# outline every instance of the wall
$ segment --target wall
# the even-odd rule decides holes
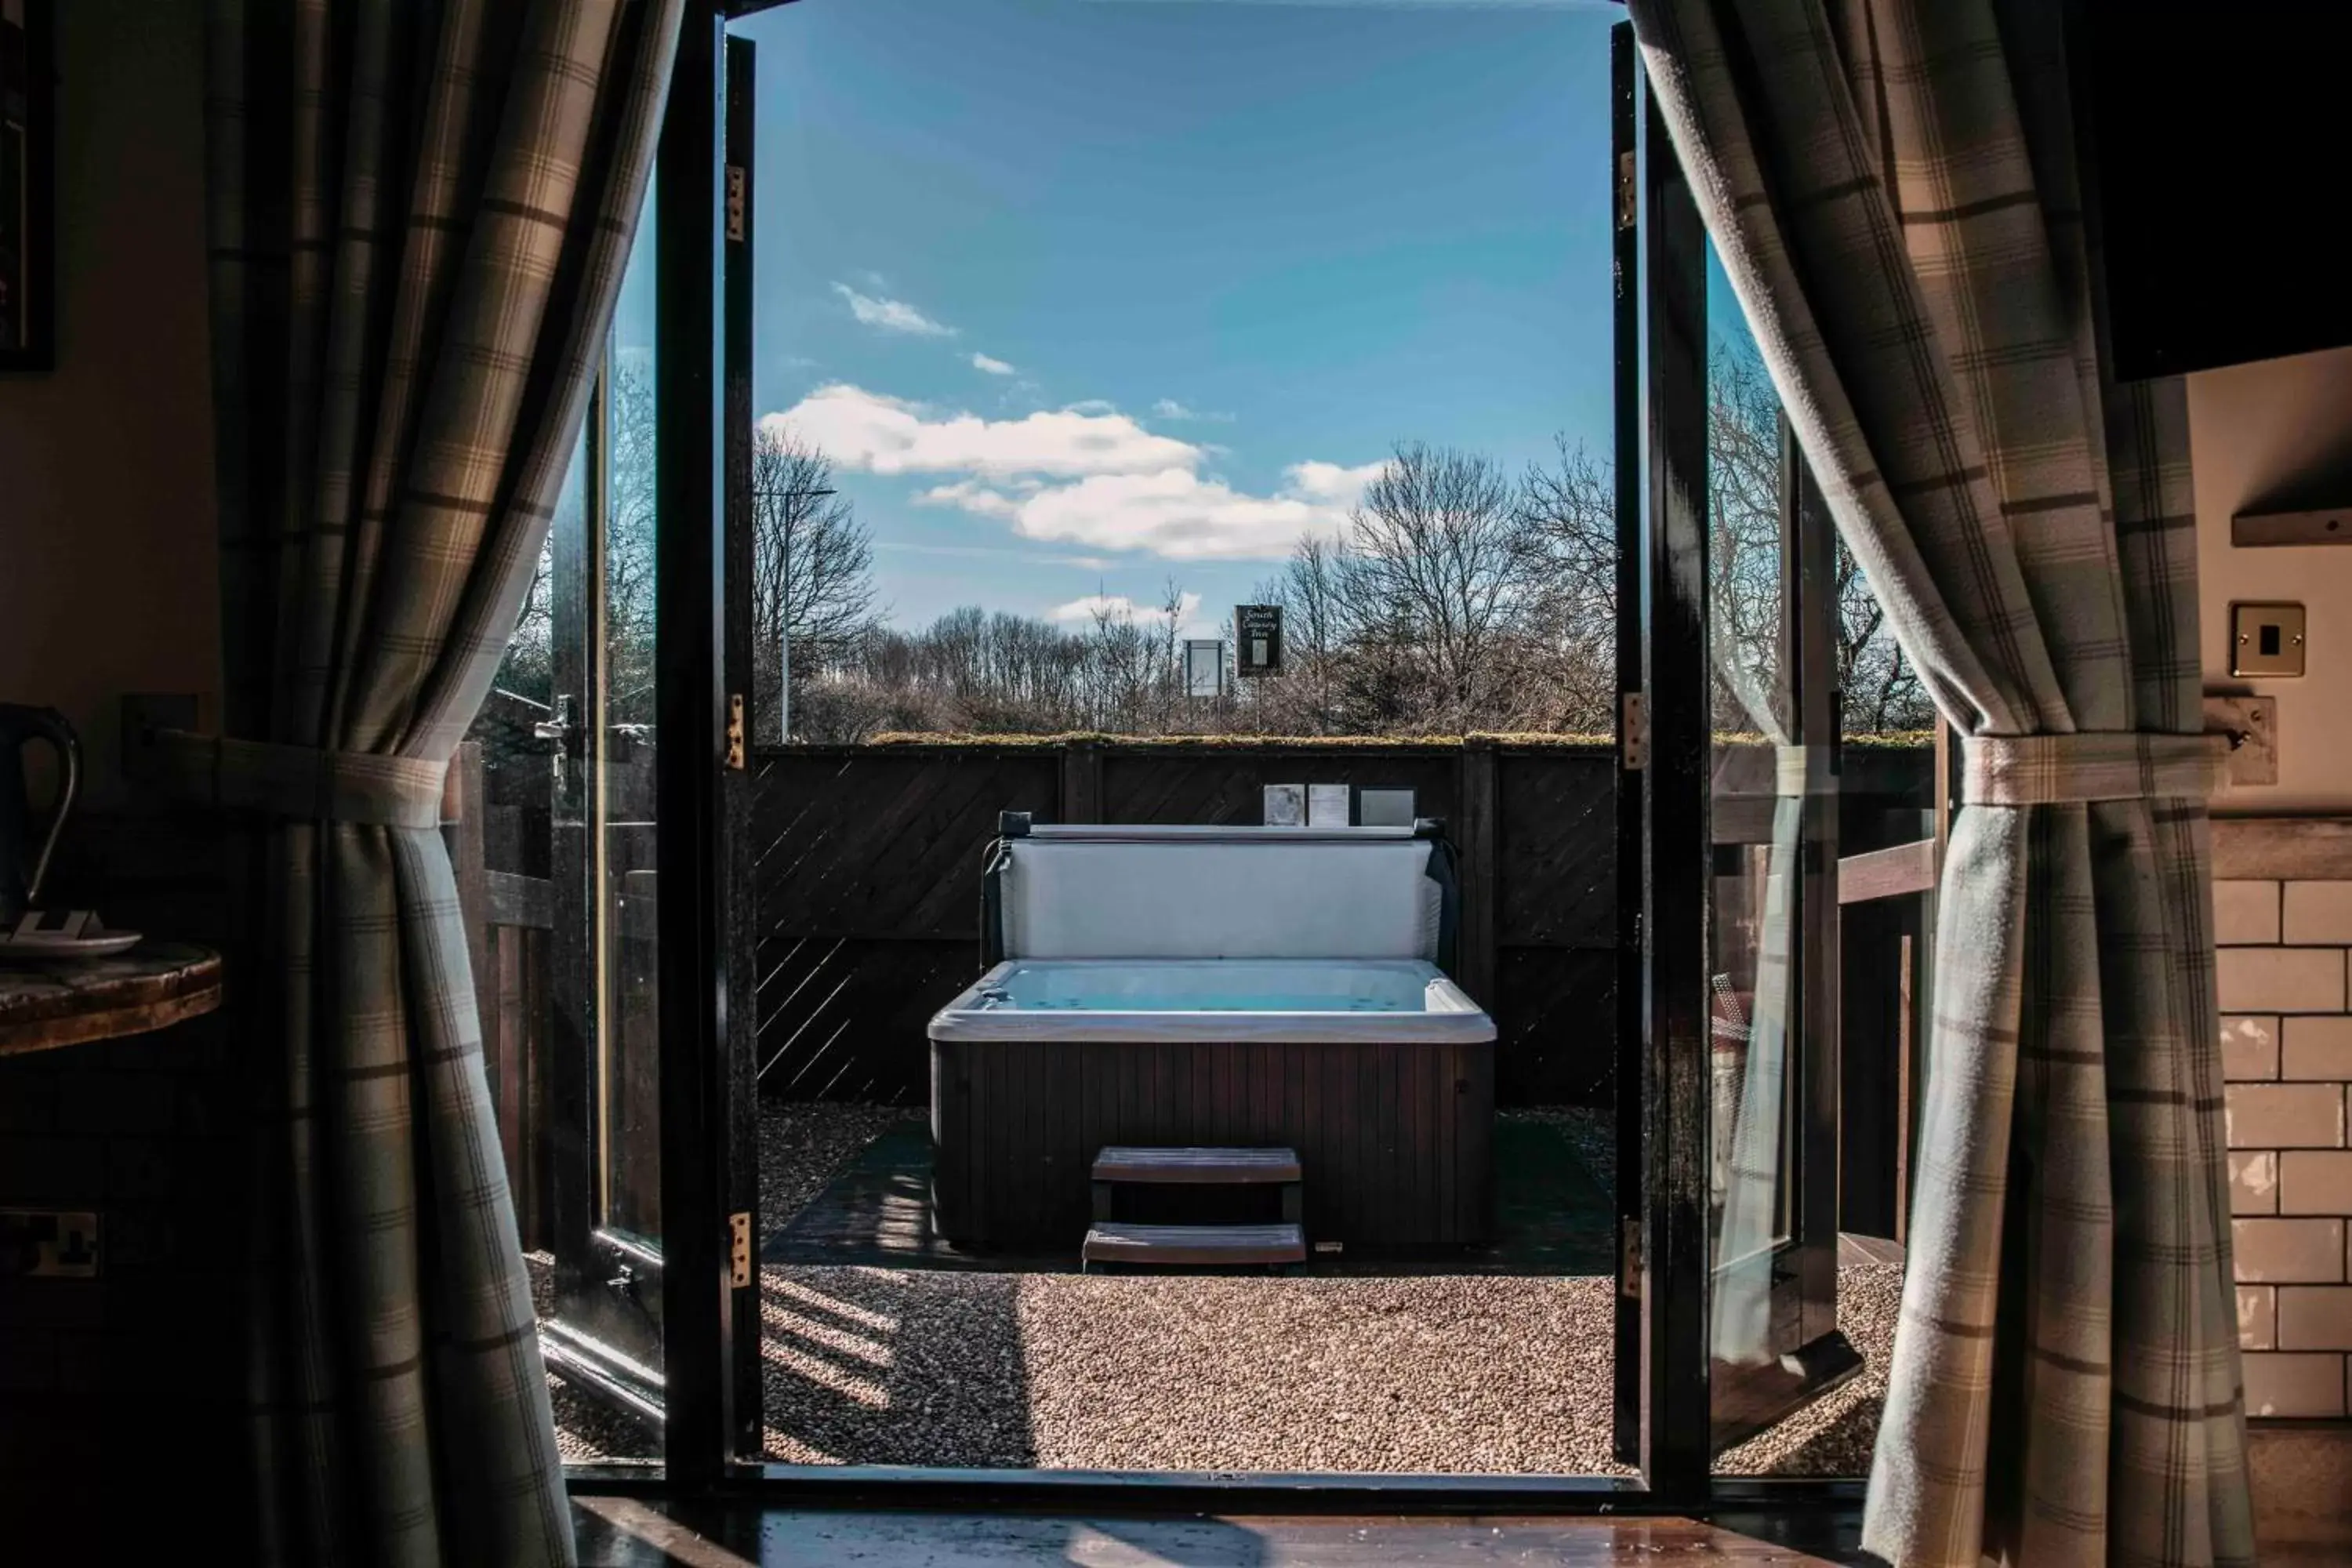
[[[0,699],[58,705],[83,734],[97,815],[68,835],[46,903],[98,908],[119,926],[217,941],[222,904],[215,838],[201,826],[129,811],[116,761],[119,693],[197,693],[209,721],[219,679],[203,215],[202,6],[141,0],[61,0],[58,59],[60,272],[58,370],[43,375],[0,375]],[[163,1529],[232,1562],[252,1514],[240,1387],[249,1154],[242,1056],[222,1014],[152,1034],[0,1061],[0,1206],[95,1210],[102,1216],[97,1279],[0,1279],[0,1509],[9,1520],[10,1561],[112,1561]]]
[[[2203,660],[2207,690],[2248,691],[2278,699],[2279,784],[2227,791],[2214,804],[2220,814],[2352,812],[2352,547],[2236,549],[2230,544],[2231,517],[2237,510],[2303,501],[2318,506],[2352,500],[2352,348],[2203,373],[2188,378],[2200,545]],[[2229,676],[2229,611],[2232,601],[2301,601],[2310,612],[2308,675],[2297,679],[2242,682]]]
[[[2347,1098],[2352,1088],[2352,998],[2347,993],[2347,947],[2352,947],[2352,880],[2252,879],[2216,882],[2219,967],[2240,1330],[2250,1415],[2340,1418],[2347,1414],[2347,1355],[2352,1350],[2352,1272],[2347,1232],[2352,1229],[2352,1149],[2347,1149]]]
[[[97,801],[120,800],[117,696],[126,692],[195,692],[209,704],[218,689],[218,628],[205,291],[202,100],[203,6],[123,0],[69,0],[59,6],[58,369],[46,374],[0,374],[0,699],[59,707],[81,733]]]
[[[2341,1419],[2352,1402],[2352,1152],[2346,1131],[2352,1080],[2352,886],[2340,861],[2305,838],[2271,854],[2275,876],[2227,880],[2231,853],[2214,887],[2240,1327],[2250,1415]],[[2231,515],[2251,508],[2327,504],[2352,495],[2352,350],[2340,350],[2200,374],[2189,384],[2200,545],[2203,660],[2207,690],[2251,691],[2278,699],[2279,784],[2229,790],[2214,803],[2218,815],[2301,816],[2352,814],[2352,551],[2338,547],[2239,549],[2231,545]],[[2245,600],[2300,601],[2310,614],[2307,674],[2299,679],[2242,682],[2229,676],[2231,605]]]

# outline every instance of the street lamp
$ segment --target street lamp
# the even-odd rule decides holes
[[[798,510],[797,505],[788,505],[785,514],[782,568],[780,574],[778,614],[779,690],[777,700],[776,744],[787,743],[789,737],[790,667],[789,618],[790,524]],[[781,493],[788,501],[813,500],[834,496],[839,492],[833,488],[821,487],[803,489],[789,489]]]

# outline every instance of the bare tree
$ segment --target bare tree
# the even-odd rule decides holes
[[[874,598],[871,538],[855,518],[853,505],[832,486],[832,464],[822,451],[779,424],[765,423],[755,433],[752,458],[752,609],[756,712],[782,716],[787,648],[795,694],[808,676],[841,663],[873,615]],[[769,739],[783,738],[770,727]]]
[[[603,438],[606,444],[602,551],[606,652],[606,720],[613,724],[654,724],[656,608],[657,481],[656,407],[649,369],[641,355],[615,355],[605,385]]]
[[[1532,629],[1545,654],[1534,672],[1543,689],[1529,694],[1539,706],[1542,721],[1532,727],[1586,732],[1609,732],[1614,725],[1618,548],[1616,500],[1611,469],[1581,445],[1556,436],[1554,465],[1531,465],[1520,483],[1521,547],[1528,556]]]
[[[1267,732],[1315,735],[1337,732],[1344,727],[1340,706],[1349,636],[1345,590],[1340,580],[1348,569],[1343,546],[1310,533],[1300,538],[1282,570],[1253,589],[1255,602],[1276,606],[1282,611],[1283,668],[1279,675],[1254,679],[1245,686],[1245,694]]]
[[[1459,730],[1489,708],[1507,661],[1499,657],[1513,637],[1531,597],[1527,555],[1517,534],[1521,513],[1512,484],[1494,460],[1483,455],[1416,442],[1401,444],[1370,485],[1349,520],[1349,570],[1340,574],[1356,626],[1403,657],[1426,685],[1425,717],[1444,729]]]

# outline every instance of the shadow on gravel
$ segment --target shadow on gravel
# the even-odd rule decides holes
[[[909,1465],[957,1468],[1027,1468],[1037,1463],[1017,1313],[1018,1279],[1011,1276],[769,1265],[762,1271],[761,1306],[768,1458],[791,1463]]]

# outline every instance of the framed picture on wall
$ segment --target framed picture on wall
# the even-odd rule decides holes
[[[51,369],[54,356],[54,74],[52,0],[0,0],[0,371]]]

